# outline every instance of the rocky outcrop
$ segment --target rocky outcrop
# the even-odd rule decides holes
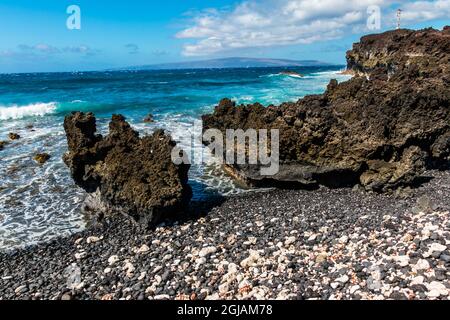
[[[45,153],[39,153],[34,156],[33,159],[35,161],[39,164],[43,164],[47,162],[51,157],[49,154]]]
[[[347,54],[348,69],[360,75],[342,83],[332,80],[324,94],[308,96],[294,103],[284,103],[279,106],[264,107],[260,104],[236,106],[232,101],[225,99],[216,107],[214,113],[203,117],[204,130],[212,128],[224,131],[228,129],[280,129],[280,171],[272,176],[261,176],[260,165],[228,165],[227,170],[247,184],[255,186],[280,185],[287,186],[297,185],[315,187],[319,185],[338,187],[362,184],[366,189],[382,192],[413,184],[420,180],[421,173],[428,167],[443,167],[450,163],[450,93],[449,86],[450,28],[441,31],[429,29],[419,31],[401,30],[365,37]]]
[[[360,42],[353,45],[353,49],[347,53],[347,60],[348,64],[347,69],[359,75],[363,75],[372,78],[387,79],[400,80],[407,77],[417,79],[438,77],[449,81],[450,65],[449,57],[450,47],[450,27],[446,27],[442,32],[431,28],[417,31],[407,30],[397,30],[363,37]]]
[[[109,125],[109,134],[104,137],[96,133],[96,119],[92,113],[75,112],[65,118],[64,125],[67,137],[69,152],[65,154],[64,161],[70,169],[73,178],[76,184],[91,194],[86,201],[85,210],[103,215],[121,213],[131,216],[137,221],[150,224],[154,224],[167,217],[183,209],[188,203],[192,195],[192,191],[188,184],[188,175],[189,165],[174,165],[171,159],[171,152],[175,145],[170,136],[159,130],[150,136],[140,137],[138,133],[134,131],[122,115],[113,115],[112,120]]]

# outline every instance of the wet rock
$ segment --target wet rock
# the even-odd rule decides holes
[[[4,147],[9,143],[6,141],[0,141],[0,151],[4,149]]]
[[[43,164],[47,162],[51,157],[49,154],[45,153],[39,153],[34,156],[33,159],[35,161],[39,164]]]
[[[19,134],[15,133],[9,133],[8,136],[10,140],[17,140],[21,138],[21,137]]]
[[[125,214],[142,223],[152,225],[183,210],[189,202],[192,195],[191,187],[187,184],[189,165],[176,165],[172,162],[171,153],[176,144],[164,131],[158,130],[150,136],[141,137],[125,120],[122,115],[113,115],[112,120],[109,125],[109,134],[104,137],[96,133],[96,119],[92,113],[75,112],[65,118],[64,127],[66,132],[69,150],[64,156],[64,161],[70,169],[75,183],[90,194],[84,206],[85,211],[99,217],[120,214]]]
[[[154,121],[153,115],[152,114],[148,114],[143,120],[143,122],[148,123],[153,123]]]
[[[279,172],[273,175],[263,175],[260,169],[265,166],[260,162],[256,164],[227,164],[226,169],[233,177],[248,185],[259,187],[271,186],[315,188],[320,185],[332,187],[350,187],[360,184],[367,190],[385,192],[419,184],[426,180],[422,175],[427,168],[446,168],[450,159],[450,93],[448,86],[450,71],[448,67],[450,33],[427,29],[418,31],[400,30],[362,38],[347,55],[348,69],[359,75],[348,81],[338,84],[335,80],[331,82],[324,94],[305,97],[294,103],[284,103],[279,106],[270,106],[266,108],[259,104],[238,106],[229,99],[222,100],[212,114],[203,116],[204,129],[219,129],[225,137],[226,129],[279,129],[279,157],[280,163]]]

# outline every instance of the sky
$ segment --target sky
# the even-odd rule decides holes
[[[0,0],[0,73],[77,71],[98,70],[120,67],[227,57],[280,58],[298,60],[317,60],[337,64],[345,64],[345,53],[362,35],[382,32],[396,27],[396,13],[398,8],[402,9],[401,26],[415,29],[427,27],[441,28],[450,23],[450,0],[228,0],[107,0]]]

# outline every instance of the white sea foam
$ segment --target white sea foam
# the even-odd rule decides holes
[[[324,71],[312,73],[312,75],[320,76],[324,75],[322,76],[327,76],[336,74],[340,74],[341,71],[337,70],[327,70],[329,71]]]
[[[250,95],[244,95],[246,96],[241,96],[237,97],[237,96],[231,98],[232,101],[236,101],[238,104],[251,102],[255,101],[255,97]]]
[[[0,105],[0,120],[19,119],[26,117],[35,116],[43,116],[47,114],[50,114],[55,112],[57,108],[57,105],[54,101],[49,103],[38,103],[21,106],[16,105],[5,107]]]

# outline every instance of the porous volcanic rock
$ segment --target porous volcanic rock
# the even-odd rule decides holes
[[[34,156],[33,159],[34,160],[39,164],[43,164],[47,162],[51,157],[49,154],[45,153],[39,153]]]
[[[109,134],[104,137],[96,133],[96,117],[91,113],[74,112],[65,118],[64,127],[66,132],[69,150],[64,156],[64,161],[71,170],[71,174],[76,184],[91,194],[87,199],[85,205],[85,210],[101,216],[122,213],[130,216],[142,223],[152,225],[183,210],[192,196],[192,192],[188,182],[188,175],[189,165],[175,165],[171,159],[171,153],[176,144],[163,130],[157,130],[151,136],[139,137],[138,133],[131,128],[122,115],[113,115],[109,127]]]
[[[324,94],[307,96],[294,103],[284,103],[279,106],[270,105],[266,108],[259,104],[237,106],[228,99],[222,100],[211,115],[203,116],[204,129],[218,129],[224,133],[228,129],[280,129],[280,172],[271,176],[261,176],[260,165],[227,165],[227,170],[247,184],[255,186],[277,185],[290,186],[297,185],[315,187],[322,185],[333,187],[351,186],[360,184],[368,190],[384,192],[421,182],[421,172],[427,168],[446,168],[450,161],[450,86],[450,30],[447,26],[443,31],[428,29],[418,31],[404,30],[391,31],[383,34],[363,37],[347,55],[348,67],[356,76],[342,84],[332,79]]]
[[[9,139],[12,140],[17,140],[21,138],[22,137],[18,134],[16,133],[12,133],[12,132],[8,134]]]
[[[143,118],[144,123],[153,123],[154,121],[153,115],[151,114],[147,114],[149,115],[145,116],[144,120]]]

